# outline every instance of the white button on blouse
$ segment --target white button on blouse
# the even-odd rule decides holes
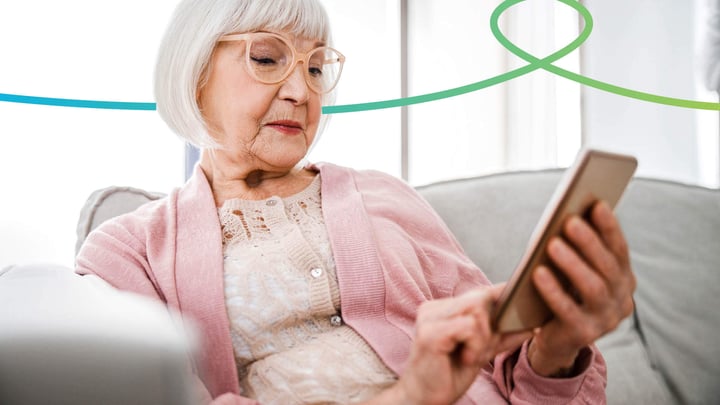
[[[334,315],[330,317],[330,323],[334,326],[341,326],[343,323],[341,316],[337,315]]]

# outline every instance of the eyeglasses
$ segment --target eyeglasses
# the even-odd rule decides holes
[[[230,34],[220,37],[218,41],[245,41],[246,45],[245,54],[245,59],[248,71],[255,79],[262,83],[273,84],[282,82],[291,74],[298,62],[302,62],[304,66],[303,71],[306,82],[310,88],[317,93],[322,94],[332,91],[336,85],[341,74],[345,58],[340,52],[330,47],[323,46],[313,49],[307,53],[300,53],[283,37],[275,33],[263,32],[252,32],[254,33]]]

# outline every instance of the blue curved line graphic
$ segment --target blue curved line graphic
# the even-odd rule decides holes
[[[149,102],[127,102],[105,101],[56,98],[40,97],[19,95],[0,93],[0,101],[29,104],[70,107],[104,109],[123,110],[156,110],[156,104]]]

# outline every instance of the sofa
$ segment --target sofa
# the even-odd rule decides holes
[[[0,405],[79,405],[90,404],[117,405],[141,404],[172,405],[197,405],[188,370],[188,360],[197,344],[194,329],[175,314],[171,314],[164,305],[150,299],[114,289],[98,278],[77,276],[71,268],[44,263],[11,266],[0,270]]]
[[[193,403],[187,387],[186,370],[183,366],[195,350],[192,325],[177,326],[176,315],[158,310],[157,304],[127,293],[112,291],[100,281],[77,276],[67,267],[34,264],[13,266],[0,271],[0,403],[39,404],[43,403],[174,404]],[[720,349],[716,333],[720,332],[720,191],[665,181],[635,177],[616,209],[630,245],[632,265],[638,281],[634,314],[597,343],[608,365],[608,404],[716,404],[720,395]],[[561,176],[563,170],[547,170],[503,173],[437,183],[417,188],[444,219],[468,254],[494,283],[507,280],[519,260],[530,235]],[[144,203],[162,195],[129,187],[110,187],[92,192],[81,212],[77,230],[79,247],[88,233],[106,219],[131,210]],[[113,322],[106,320],[108,312],[113,315]],[[59,318],[73,322],[54,322]]]

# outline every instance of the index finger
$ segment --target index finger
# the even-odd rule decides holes
[[[421,309],[417,315],[423,320],[438,319],[445,319],[461,315],[476,314],[480,312],[485,312],[489,313],[490,309],[502,290],[503,286],[489,285],[484,285],[472,289],[458,296],[436,299],[428,301],[422,304]]]
[[[500,296],[505,287],[506,282],[495,284],[487,285],[472,289],[457,297],[456,296],[459,306],[472,309],[483,308],[489,311]]]

